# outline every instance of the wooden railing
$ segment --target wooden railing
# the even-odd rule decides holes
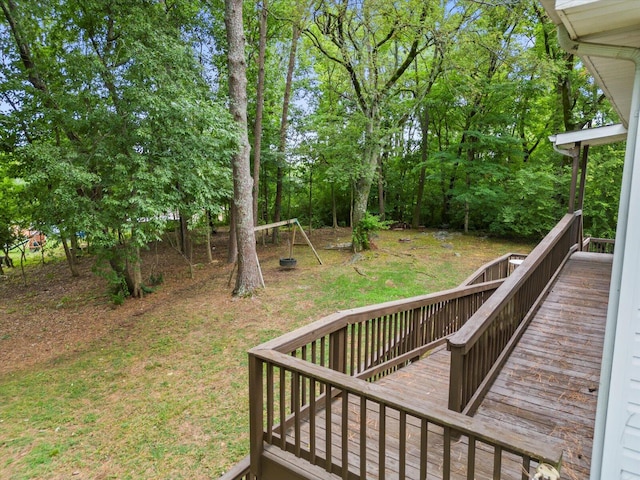
[[[401,480],[434,478],[451,479],[454,471],[459,479],[462,469],[464,478],[514,478],[529,479],[536,465],[546,462],[559,468],[562,451],[554,441],[533,432],[525,436],[500,429],[494,424],[434,406],[390,388],[349,376],[270,349],[255,349],[250,352],[252,441],[251,446],[251,475],[258,479],[262,476],[260,457],[265,443],[290,453],[344,479],[385,478],[387,467],[395,469],[394,478]],[[278,406],[286,409],[278,415],[282,418],[288,417],[287,428],[275,425]],[[374,424],[378,435],[370,434]]]
[[[583,246],[582,250],[588,252],[613,254],[615,246],[615,240],[611,239],[598,238],[586,237],[583,242]]]
[[[529,435],[525,438],[498,430],[493,426],[452,412],[431,407],[427,411],[419,399],[407,399],[371,382],[412,362],[442,344],[464,325],[527,256],[520,254],[507,254],[479,269],[458,288],[439,293],[339,312],[303,328],[250,350],[251,469],[247,464],[249,456],[224,476],[223,480],[247,480],[260,474],[260,458],[266,444],[272,445],[347,478],[364,478],[363,471],[371,454],[365,446],[349,447],[349,417],[360,421],[360,437],[364,436],[369,412],[376,409],[378,418],[372,419],[380,428],[378,443],[378,478],[384,478],[385,460],[399,465],[399,478],[425,478],[429,456],[434,450],[421,444],[418,453],[410,451],[406,440],[412,436],[426,442],[427,432],[436,427],[443,431],[440,447],[442,478],[450,478],[453,457],[466,459],[467,479],[475,478],[476,464],[493,465],[490,477],[501,478],[503,455],[519,457],[523,479],[527,477],[530,465],[543,462],[559,465],[561,449],[549,444],[548,440]],[[390,451],[385,430],[400,432],[400,438]],[[406,456],[420,457],[418,471],[410,472],[415,462],[407,465]],[[330,419],[340,409],[339,416],[344,420],[338,429]],[[348,462],[354,452],[359,454],[359,466]],[[353,413],[354,399],[360,407],[357,414]],[[346,446],[336,453],[337,444]],[[481,458],[491,451],[491,459]]]
[[[528,324],[552,280],[572,252],[580,248],[581,211],[571,214],[567,214],[511,275],[504,282],[496,292],[459,331],[448,339],[448,347],[451,353],[449,409],[472,415],[484,395]]]
[[[495,478],[499,478],[501,452],[510,452],[520,458],[523,468],[533,461],[559,462],[559,455],[551,454],[543,441],[511,437],[475,420],[470,423],[465,417],[453,412],[426,410],[417,399],[402,398],[401,393],[392,392],[371,382],[412,362],[446,342],[447,337],[458,331],[491,296],[504,280],[496,280],[434,294],[339,312],[253,349],[249,352],[250,366],[251,472],[258,476],[264,444],[273,445],[346,478],[365,478],[352,473],[360,468],[361,475],[367,461],[366,447],[359,447],[360,466],[349,465],[349,459],[355,450],[347,445],[349,418],[359,418],[361,435],[365,435],[368,410],[376,407],[381,414],[373,421],[382,422],[378,448],[379,478],[384,478],[384,463],[389,453],[385,438],[385,412],[396,412],[396,426],[400,434],[400,460],[394,457],[393,462],[400,461],[400,478],[419,478],[407,473],[404,458],[407,454],[406,440],[401,440],[408,429],[419,430],[412,434],[427,435],[428,426],[443,428],[445,444],[442,460],[445,472],[450,471],[453,439],[464,435],[468,442],[469,465],[474,463],[476,443],[487,444],[494,450]],[[341,406],[342,427],[335,427],[330,419],[336,403]],[[410,454],[420,455],[421,469],[426,469],[428,451]],[[340,438],[344,446],[337,457],[331,448]],[[349,413],[349,404],[353,399],[360,407],[358,414]]]
[[[528,256],[524,254],[508,253],[484,265],[466,279],[461,285],[472,285],[485,282],[507,278],[514,270],[516,266]]]
[[[307,326],[261,345],[259,349],[270,349],[349,375],[368,380],[375,380],[408,364],[430,350],[445,343],[446,337],[457,331],[491,295],[503,281],[498,280],[470,286],[465,286],[437,293],[337,312]]]

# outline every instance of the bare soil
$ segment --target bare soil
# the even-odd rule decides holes
[[[0,366],[0,377],[38,365],[54,362],[57,358],[77,354],[92,346],[97,341],[113,338],[114,332],[132,328],[137,318],[155,312],[161,312],[179,303],[181,311],[188,316],[190,308],[197,312],[200,305],[205,302],[216,311],[225,312],[232,304],[235,311],[240,305],[231,297],[236,273],[229,284],[233,266],[226,263],[228,233],[224,232],[212,236],[213,262],[208,263],[205,244],[194,247],[193,268],[169,243],[159,242],[143,252],[143,280],[162,273],[163,282],[154,292],[140,299],[127,299],[123,305],[115,306],[109,296],[107,280],[92,271],[96,258],[88,256],[78,258],[80,277],[71,276],[66,262],[58,259],[27,267],[25,285],[18,265],[13,269],[5,269],[6,276],[0,280],[0,348],[2,355]],[[284,287],[298,275],[304,274],[299,270],[290,271],[279,268],[278,257],[287,256],[287,246],[260,243],[258,249],[263,271],[272,285],[278,285],[284,280]],[[322,229],[314,232],[311,241],[321,246],[348,241],[351,232],[345,230]],[[259,302],[246,302],[249,309],[259,307]],[[296,250],[309,248],[299,245],[299,236],[296,240]],[[270,294],[278,294],[277,289],[270,288]],[[341,252],[348,257],[349,252]]]

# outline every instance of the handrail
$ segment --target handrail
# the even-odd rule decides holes
[[[501,284],[501,280],[474,285],[458,287],[446,291],[337,312],[261,345],[260,349],[270,349],[306,360],[352,376],[371,379],[376,379],[403,366],[444,342],[446,337],[458,330]]]
[[[583,242],[582,250],[588,252],[613,254],[615,247],[615,240],[613,239],[598,238],[586,237]]]
[[[466,279],[461,285],[471,285],[505,278],[509,276],[513,271],[517,261],[523,261],[527,256],[526,254],[512,253],[508,253],[482,266]]]
[[[495,375],[515,344],[514,338],[519,337],[524,329],[519,328],[530,319],[530,315],[537,306],[537,301],[554,275],[579,242],[581,219],[581,210],[564,217],[503,283],[494,294],[469,320],[462,328],[448,339],[448,347],[451,352],[451,367],[449,401],[449,408],[459,412],[472,413]]]
[[[462,457],[467,479],[477,478],[476,470],[493,468],[488,478],[505,478],[503,468],[516,465],[523,479],[527,479],[536,464],[547,463],[559,468],[563,451],[558,440],[533,432],[523,434],[504,431],[493,423],[463,415],[407,396],[388,387],[354,378],[276,351],[255,348],[250,351],[251,384],[258,387],[251,396],[251,425],[267,427],[252,436],[252,474],[260,478],[260,463],[258,459],[265,442],[322,467],[329,473],[346,478],[368,478],[366,470],[369,460],[377,461],[379,471],[384,473],[388,443],[399,443],[399,455],[390,460],[397,464],[400,478],[426,478],[428,455],[434,448],[433,440],[428,440],[436,429],[442,431],[442,440],[437,439],[437,453],[442,455],[442,478],[449,478],[457,460]],[[284,430],[278,427],[273,399],[281,407],[286,406],[290,427]],[[380,433],[376,445],[377,453],[372,453],[367,435],[371,422],[376,423]],[[311,404],[304,410],[304,386],[315,393],[322,387],[327,394],[321,397],[311,396]],[[349,420],[357,418],[359,431],[355,433],[349,430]],[[409,465],[407,459],[411,441],[411,455],[418,465]],[[340,426],[332,425],[333,414],[341,418]],[[384,431],[397,432],[398,438],[391,439]],[[352,454],[357,452],[359,463],[354,462]]]
[[[316,422],[320,422],[319,412],[335,402],[342,404],[345,419],[349,414],[346,402],[350,395],[359,397],[362,406],[372,402],[382,410],[393,409],[403,421],[410,417],[424,427],[421,435],[425,435],[429,424],[444,428],[448,451],[443,462],[451,466],[451,440],[465,435],[469,444],[470,464],[475,456],[475,442],[481,442],[495,448],[493,461],[499,470],[501,452],[513,452],[512,444],[527,470],[531,461],[559,462],[559,450],[540,456],[547,444],[547,439],[517,438],[515,442],[510,435],[491,427],[465,418],[441,408],[427,411],[419,402],[389,391],[371,382],[409,364],[435,348],[442,345],[465,324],[500,287],[508,276],[517,271],[508,261],[527,257],[520,254],[507,254],[479,269],[467,280],[474,283],[441,292],[337,312],[256,347],[249,352],[251,476],[259,476],[264,443],[274,445],[318,465],[325,466],[329,472],[349,475],[348,454],[344,449],[341,464],[331,454],[331,441],[324,447],[328,449],[323,455],[316,451],[316,436],[308,432],[309,438],[302,439],[301,429],[316,430]],[[380,438],[380,461],[384,462],[386,452],[385,439]],[[361,429],[365,428],[366,407],[360,414]],[[346,437],[347,422],[343,422],[340,436]],[[332,436],[329,418],[324,428]],[[406,455],[405,446],[400,445],[400,455]],[[360,451],[360,457],[366,459],[367,451]],[[380,422],[387,421],[381,412]],[[291,443],[291,431],[296,439]],[[410,428],[406,424],[398,428]]]

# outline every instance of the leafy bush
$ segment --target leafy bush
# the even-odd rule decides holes
[[[372,215],[367,211],[362,219],[353,229],[352,240],[354,251],[367,250],[371,248],[371,242],[370,238],[371,234],[381,230],[388,229],[390,222],[386,221],[381,221],[378,216]]]

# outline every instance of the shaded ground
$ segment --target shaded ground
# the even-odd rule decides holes
[[[80,277],[74,278],[70,275],[67,264],[59,259],[27,268],[27,283],[25,287],[19,268],[5,269],[8,274],[0,283],[0,346],[2,353],[0,376],[82,351],[98,339],[107,338],[114,329],[130,328],[138,317],[157,311],[162,311],[189,298],[199,298],[196,303],[205,300],[220,312],[226,311],[233,300],[231,294],[235,280],[235,273],[229,284],[232,267],[226,263],[228,234],[224,232],[212,236],[213,262],[209,264],[204,245],[195,246],[192,279],[188,262],[168,243],[153,244],[149,250],[143,252],[143,279],[162,273],[163,282],[155,292],[137,300],[128,299],[123,305],[115,306],[109,298],[107,280],[91,272],[96,259],[89,256],[79,258]],[[279,257],[289,255],[285,245],[259,244],[258,249],[262,267],[270,283],[300,275],[301,271],[287,271],[279,268]],[[324,246],[348,241],[349,232],[344,230],[321,229],[315,232],[312,237],[320,249]],[[297,238],[295,252],[308,248],[300,244]],[[306,258],[310,252],[304,252]]]

